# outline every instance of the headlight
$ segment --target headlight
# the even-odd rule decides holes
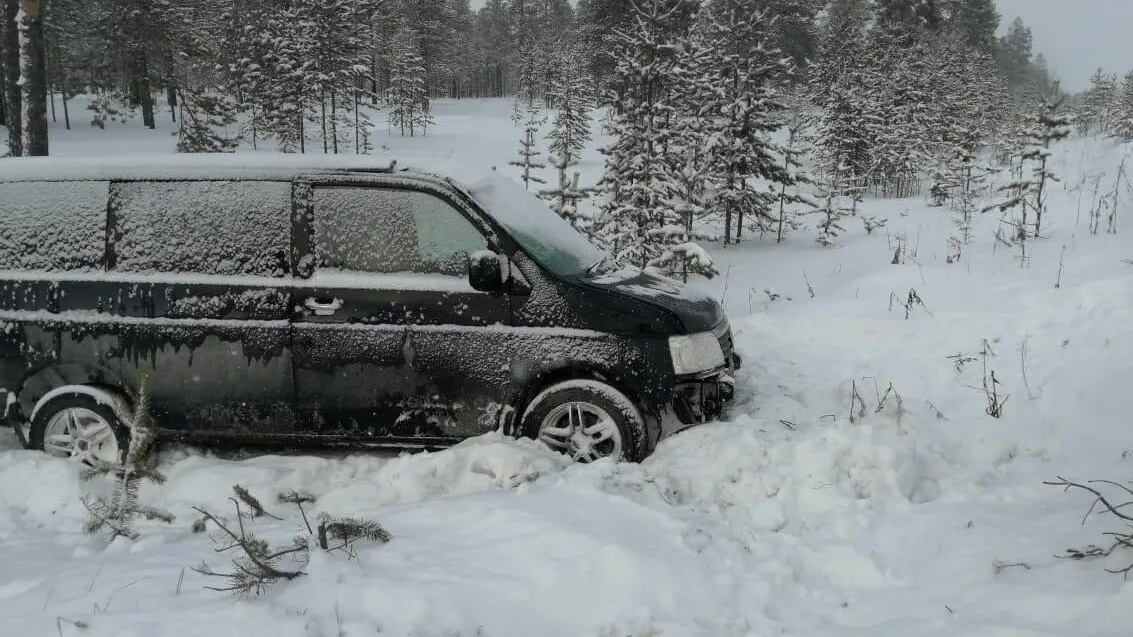
[[[669,342],[671,356],[675,374],[681,375],[698,373],[715,369],[724,365],[725,361],[722,349],[714,334],[709,331],[695,334],[670,337]]]

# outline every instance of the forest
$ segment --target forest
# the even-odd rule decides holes
[[[1021,19],[1003,26],[994,0],[551,0],[489,0],[475,12],[467,0],[3,0],[3,118],[11,156],[48,154],[48,118],[72,126],[104,126],[115,120],[153,128],[158,116],[176,121],[178,152],[225,152],[269,142],[284,153],[372,153],[374,117],[384,117],[401,135],[427,135],[432,125],[430,102],[435,99],[512,98],[522,137],[516,167],[553,207],[625,261],[686,276],[716,272],[698,242],[714,238],[729,244],[753,233],[781,238],[796,226],[799,210],[819,215],[820,243],[832,242],[864,194],[906,198],[929,188],[935,201],[969,207],[989,171],[1014,169],[1019,187],[1004,194],[1005,204],[1026,206],[1023,182],[1042,171],[1034,151],[1061,137],[1072,109],[1078,127],[1133,135],[1133,89],[1100,72],[1090,92],[1067,101]],[[606,165],[601,180],[581,185],[572,169],[590,139],[594,116],[614,140],[602,148]],[[550,119],[553,127],[545,149],[537,131]],[[73,112],[68,101],[86,95],[84,113]],[[588,199],[597,213],[580,213],[581,199]],[[709,233],[700,222],[722,217]],[[1023,238],[1025,222],[1010,233]]]

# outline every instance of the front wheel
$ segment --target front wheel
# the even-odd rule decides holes
[[[110,406],[88,394],[75,392],[62,394],[52,399],[37,411],[30,427],[29,436],[30,448],[42,450],[55,457],[69,458],[90,466],[107,465],[119,465],[124,461],[128,444],[127,428]]]
[[[647,455],[647,442],[645,422],[637,406],[618,390],[602,382],[591,380],[572,380],[553,385],[545,389],[533,399],[525,411],[522,420],[523,431],[545,443],[552,449],[569,456],[576,461],[586,463],[609,457],[616,460],[639,461]]]

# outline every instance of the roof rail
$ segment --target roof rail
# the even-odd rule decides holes
[[[387,166],[381,166],[345,167],[340,169],[349,172],[374,173],[391,173],[396,170],[397,160],[393,158]]]

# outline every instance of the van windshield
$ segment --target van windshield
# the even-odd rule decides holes
[[[605,259],[606,253],[594,245],[568,222],[553,211],[540,199],[513,181],[501,175],[495,175],[472,185],[468,192],[494,219],[502,225],[529,255],[541,265],[559,276],[578,276]]]

